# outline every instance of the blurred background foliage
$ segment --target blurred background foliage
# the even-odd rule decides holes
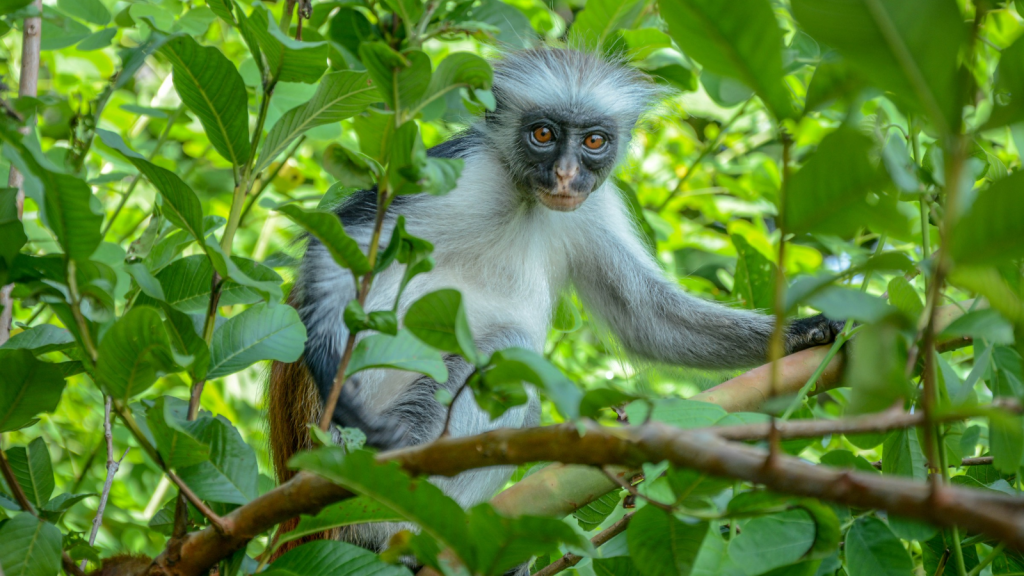
[[[693,2],[630,0],[479,0],[446,4],[458,17],[434,27],[421,44],[435,66],[451,53],[470,52],[489,58],[536,44],[588,46],[616,55],[666,86],[667,98],[641,122],[628,160],[614,176],[664,272],[691,293],[737,307],[771,311],[780,240],[778,215],[785,131],[793,142],[787,151],[796,174],[789,189],[810,193],[787,213],[791,233],[782,267],[791,283],[822,281],[832,286],[791,308],[798,316],[819,312],[859,321],[875,332],[852,359],[854,387],[838,389],[803,403],[797,417],[834,417],[864,407],[855,399],[905,356],[926,299],[925,278],[932,270],[944,209],[949,127],[941,128],[938,118],[960,118],[960,108],[945,117],[900,101],[901,92],[863,71],[878,54],[863,44],[864,59],[850,58],[842,32],[815,25],[811,2],[774,0],[769,4],[783,44],[781,70],[789,99],[740,81],[703,52],[725,46],[681,46]],[[94,136],[97,127],[119,134],[134,150],[181,177],[198,194],[205,215],[228,217],[236,175],[172,85],[172,64],[160,54],[141,59],[138,52],[156,34],[182,33],[221,51],[239,70],[247,95],[251,123],[260,104],[261,74],[239,32],[201,0],[47,0],[44,5],[38,116],[38,142],[51,164],[86,178],[104,211],[103,242],[94,256],[117,273],[111,292],[115,311],[123,311],[135,286],[125,266],[147,256],[159,195],[124,156]],[[312,128],[262,172],[244,206],[233,253],[261,262],[282,277],[287,295],[301,249],[302,229],[260,201],[299,201],[310,208],[375,182],[369,165],[360,157],[359,117]],[[1020,104],[1024,4],[1018,1],[984,3],[986,11],[962,76],[952,84],[971,86],[961,113],[967,137],[962,211],[990,184],[1003,180],[1017,198],[1024,194],[1018,173],[1024,148],[1024,108]],[[988,296],[997,312],[976,312],[956,333],[975,337],[974,344],[942,355],[940,376],[955,406],[984,402],[994,395],[1024,396],[1014,329],[1019,330],[1020,260],[980,255],[977,263],[996,265],[997,275],[955,273],[942,303],[961,302],[977,294]],[[631,362],[571,295],[560,307],[544,355],[582,388],[615,399],[688,397],[733,375]],[[102,393],[85,376],[73,376],[56,410],[27,427],[3,434],[3,448],[11,452],[43,438],[53,467],[54,493],[99,493],[106,476]],[[176,492],[143,450],[130,450],[116,478],[96,547],[102,557],[121,550],[156,555],[166,543],[169,520],[158,515]],[[303,42],[325,42],[329,70],[362,70],[358,46],[393,28],[393,14],[377,0],[315,1],[302,29]],[[266,366],[259,364],[207,383],[201,407],[232,422],[258,457],[260,492],[272,487],[263,396]],[[483,104],[463,91],[454,91],[422,111],[420,129],[425,145],[434,146],[462,130]],[[955,59],[978,4],[918,0],[905,10],[919,10],[936,43],[950,44]],[[860,465],[883,458],[882,439],[835,436],[787,447],[809,460]],[[0,70],[10,94],[17,85],[24,1],[0,0]],[[1017,493],[1021,426],[1016,420],[1009,458],[1017,464],[959,469],[954,482]],[[989,421],[978,418],[944,441],[957,458],[990,453]],[[266,115],[267,128],[314,95],[317,83],[279,82]],[[934,574],[934,530],[909,525],[889,526],[903,539],[918,569]],[[25,253],[39,255],[62,251],[30,198],[24,208]],[[14,333],[61,321],[50,307],[31,298],[14,300]],[[94,517],[98,499],[87,498],[59,517],[66,541],[80,540]],[[188,378],[180,372],[162,377],[144,398],[188,398]],[[239,1],[245,14],[266,7],[291,38],[298,29],[282,4]],[[906,434],[885,441],[918,463],[902,472],[923,476],[918,438]],[[607,525],[622,515],[618,494],[604,512],[579,526]],[[908,265],[864,267],[871,254],[901,253]],[[124,426],[114,426],[116,453],[136,444]],[[996,575],[1020,569],[1016,556],[985,568]],[[955,10],[952,27],[929,11],[935,3]],[[229,318],[256,300],[240,298],[221,309]],[[542,423],[560,422],[563,416],[546,400]],[[834,554],[821,568],[865,574],[860,567],[840,567]],[[922,70],[929,79],[941,79],[940,66]],[[589,559],[576,568],[582,575],[595,573]],[[601,409],[600,419],[612,423],[620,414]],[[862,517],[854,527],[865,531],[876,528]],[[867,292],[867,301],[835,286]],[[8,499],[0,501],[0,516],[11,513]],[[3,155],[0,173],[7,174],[10,155]],[[801,7],[808,11],[804,27],[797,23]],[[838,514],[848,527],[854,521],[847,511]],[[839,192],[812,197],[821,187]],[[972,263],[969,245],[960,261]],[[778,102],[796,102],[798,113]]]

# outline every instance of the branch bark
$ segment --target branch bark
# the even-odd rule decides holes
[[[89,541],[90,546],[94,545],[102,520],[111,489],[114,477],[130,448],[126,448],[120,459],[115,461],[112,435],[111,416],[111,409],[112,401],[109,395],[105,399],[104,424],[104,437],[106,445],[107,455],[106,467],[107,474],[95,516],[93,520]],[[87,560],[83,559],[79,566],[81,570],[85,569]]]
[[[597,548],[606,543],[612,538],[626,530],[632,517],[636,512],[630,512],[591,539],[592,545]],[[574,566],[582,560],[582,557],[571,553],[567,553],[557,560],[532,575],[535,576],[551,576],[557,573]]]
[[[21,65],[19,81],[19,97],[27,96],[35,97],[37,93],[40,58],[41,28],[41,17],[37,16],[24,19],[23,27]],[[13,304],[12,293],[14,285],[10,284],[0,287],[0,345],[4,344],[9,338],[13,317]],[[9,173],[8,188],[18,188],[16,203],[19,220],[22,216],[24,199],[23,176],[12,166]],[[41,15],[42,9],[42,0],[36,0],[32,3]],[[28,126],[19,130],[24,134],[28,134]]]

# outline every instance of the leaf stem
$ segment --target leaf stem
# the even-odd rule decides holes
[[[297,151],[306,138],[306,135],[301,135],[289,152],[284,156],[276,168],[265,178],[261,176],[257,179],[262,183],[258,191],[252,196],[241,213],[239,225],[240,227],[244,226],[245,218],[258,200],[259,197],[275,179],[287,162]]]
[[[992,550],[989,554],[984,557],[976,566],[966,573],[966,576],[978,576],[982,570],[994,561],[1002,552],[1006,546],[1006,542],[999,542]]]
[[[76,268],[75,260],[69,260],[67,267],[69,293],[71,300],[70,305],[73,316],[79,329],[83,346],[94,366],[98,358],[98,352],[93,342],[90,329],[81,311],[81,298],[77,287]]]
[[[595,549],[606,543],[614,537],[625,531],[628,527],[630,521],[636,512],[634,511],[625,515],[619,520],[593,537],[591,543]],[[533,576],[551,576],[578,564],[584,557],[569,553],[567,553],[547,566],[533,574]]]

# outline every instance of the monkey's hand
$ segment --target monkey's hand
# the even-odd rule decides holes
[[[360,429],[366,435],[366,446],[382,450],[399,447],[403,445],[408,432],[407,426],[402,422],[386,415],[374,416],[364,405],[357,394],[359,383],[358,377],[353,377],[343,386],[332,417],[332,423],[339,427]]]
[[[791,354],[810,347],[832,343],[845,326],[845,321],[834,321],[820,314],[816,316],[796,320],[789,325],[786,330],[785,341],[786,354]]]

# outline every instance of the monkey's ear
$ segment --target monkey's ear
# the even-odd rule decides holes
[[[140,576],[144,575],[152,562],[152,559],[144,555],[138,554],[121,554],[105,559],[102,564],[101,567],[89,573],[87,576]]]

